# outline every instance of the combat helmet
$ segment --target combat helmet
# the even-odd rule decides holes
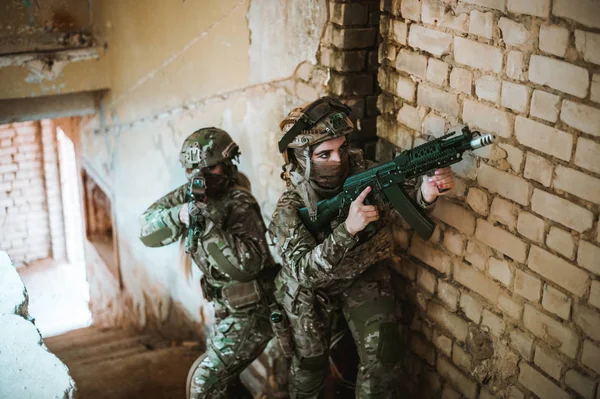
[[[214,126],[197,130],[185,139],[182,146],[179,159],[183,167],[187,169],[199,169],[212,166],[222,162],[228,163],[240,155],[239,147],[227,132]]]
[[[326,96],[315,101],[304,107],[294,108],[285,118],[280,124],[283,135],[278,144],[279,150],[283,157],[286,164],[288,164],[290,159],[289,154],[290,150],[299,149],[304,149],[306,154],[309,155],[310,148],[319,143],[335,138],[348,135],[354,131],[354,125],[349,117],[351,109],[334,97]]]

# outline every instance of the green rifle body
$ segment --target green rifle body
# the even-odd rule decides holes
[[[313,233],[331,230],[330,225],[331,221],[340,215],[341,211],[348,207],[366,187],[370,186],[372,190],[369,196],[374,193],[382,193],[381,197],[392,205],[412,228],[424,239],[429,240],[436,226],[401,186],[405,180],[419,177],[426,174],[431,175],[437,169],[450,166],[461,161],[465,151],[476,149],[492,143],[496,137],[492,135],[476,136],[466,127],[462,127],[461,134],[451,133],[401,153],[391,161],[349,177],[345,182],[342,191],[333,198],[318,202],[316,218],[311,219],[307,208],[300,208],[299,214],[307,229]]]

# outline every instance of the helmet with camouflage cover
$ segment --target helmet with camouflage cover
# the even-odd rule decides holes
[[[284,159],[286,164],[289,163],[289,150],[310,148],[325,141],[351,134],[354,129],[354,125],[349,117],[350,113],[350,108],[335,98],[327,96],[319,99],[303,107],[293,108],[280,124],[283,135],[279,142],[279,149]]]
[[[208,127],[197,130],[185,139],[182,146],[179,159],[183,167],[187,169],[198,169],[215,165],[221,162],[228,161],[234,159],[240,155],[239,148],[228,133],[221,129],[213,127]]]

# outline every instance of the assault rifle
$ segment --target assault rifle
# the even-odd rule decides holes
[[[186,192],[186,198],[188,202],[189,216],[189,223],[185,246],[186,250],[190,253],[195,252],[197,248],[198,239],[201,233],[201,228],[198,217],[200,211],[198,207],[189,205],[189,201],[195,201],[206,202],[206,183],[204,177],[199,174],[192,177]]]
[[[476,131],[471,132],[466,126],[461,129],[461,134],[457,136],[455,131],[401,153],[391,161],[350,177],[345,181],[342,191],[333,198],[318,202],[316,217],[312,220],[306,207],[300,209],[299,214],[307,229],[312,232],[330,231],[330,224],[341,212],[350,205],[367,186],[371,186],[372,190],[369,196],[374,193],[380,193],[382,198],[390,203],[413,229],[425,240],[429,239],[435,229],[435,225],[401,186],[405,180],[419,177],[426,174],[431,176],[436,169],[449,166],[461,161],[465,151],[477,149],[492,144],[496,137],[492,134],[482,135]]]

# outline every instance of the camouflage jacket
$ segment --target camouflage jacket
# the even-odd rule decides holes
[[[270,254],[265,235],[266,229],[258,204],[250,192],[243,188],[235,186],[223,197],[217,200],[209,199],[202,213],[198,216],[201,232],[196,251],[190,255],[203,273],[208,283],[214,287],[221,287],[233,281],[240,281],[239,277],[256,278],[264,271],[276,266]],[[174,242],[183,234],[187,234],[187,228],[178,218],[180,208],[187,205],[186,184],[169,193],[151,205],[141,216],[141,233],[140,238],[147,246],[162,246]]]
[[[341,291],[370,266],[377,262],[390,257],[393,251],[393,237],[391,232],[390,213],[395,211],[388,204],[376,199],[376,203],[380,211],[380,219],[375,223],[377,232],[369,234],[365,231],[352,238],[343,223],[347,217],[347,210],[331,223],[332,234],[318,233],[314,235],[304,226],[297,211],[304,206],[301,196],[290,182],[278,202],[269,229],[270,237],[275,244],[277,252],[283,260],[283,269],[280,278],[286,280],[291,284],[299,284],[304,287],[313,289],[327,287],[334,285],[338,287],[337,291]],[[363,159],[361,150],[350,150],[350,176],[375,165]],[[421,198],[420,181],[409,181],[404,187],[420,206],[426,209],[432,208],[434,204],[428,205]]]

